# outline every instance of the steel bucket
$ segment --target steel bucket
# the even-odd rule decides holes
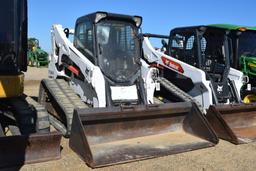
[[[174,103],[157,105],[137,106],[129,106],[106,108],[76,109],[74,113],[70,139],[69,146],[92,168],[139,160],[162,156],[184,152],[213,146],[218,143],[218,138],[208,123],[205,117],[193,103],[187,102],[183,102],[179,103]]]

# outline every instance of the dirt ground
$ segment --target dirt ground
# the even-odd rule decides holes
[[[188,170],[192,171],[203,170],[219,171],[226,170],[236,170],[240,171],[249,170],[253,171],[256,170],[256,143],[252,143],[243,145],[234,145],[228,142],[220,140],[219,144],[214,147],[180,154],[163,157],[147,160],[118,165],[94,170],[107,171],[117,170],[115,171],[146,170],[148,171],[155,170],[167,171],[172,170]],[[62,157],[60,160],[36,164],[26,165],[21,168],[22,171],[58,171],[81,170],[92,170],[87,166],[83,162],[68,146],[68,140],[63,138],[61,145],[63,149],[61,153]],[[32,96],[37,96],[38,92],[39,83],[42,78],[47,78],[47,68],[29,68],[26,75],[25,88],[25,94]]]

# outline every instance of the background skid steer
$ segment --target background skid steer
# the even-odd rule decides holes
[[[213,24],[215,25],[210,25],[218,29],[224,29],[231,33],[227,34],[232,41],[233,49],[232,47],[232,52],[233,54],[231,60],[231,67],[232,67],[241,71],[246,75],[249,79],[246,83],[242,88],[240,92],[241,92],[241,99],[242,99],[244,103],[256,102],[256,69],[255,71],[256,65],[256,42],[256,27],[251,27],[235,25],[225,24]]]
[[[256,132],[250,131],[250,135],[246,133],[248,131],[234,131],[238,128],[241,128],[251,130],[252,123],[256,121],[252,109],[255,107],[250,107],[242,103],[240,96],[240,91],[244,83],[244,78],[243,73],[231,67],[230,62],[232,58],[232,42],[229,38],[229,31],[225,29],[217,28],[213,26],[196,26],[192,27],[176,28],[171,31],[169,36],[165,36],[148,34],[144,34],[143,46],[144,54],[144,59],[151,65],[155,63],[162,67],[162,74],[164,78],[173,83],[198,101],[206,111],[209,109],[206,115],[217,134],[220,137],[236,144],[241,143],[247,143],[255,139],[256,135]],[[156,50],[152,47],[149,41],[149,37],[167,38],[169,43],[162,42],[166,49],[166,51]],[[235,110],[234,106],[238,106],[239,110]],[[226,105],[228,104],[236,104],[234,105]]]
[[[11,166],[22,165],[26,163],[30,163],[41,162],[60,158],[60,146],[61,134],[57,132],[50,133],[50,127],[48,114],[44,107],[32,99],[23,95],[24,83],[24,73],[27,69],[27,0],[2,0],[0,8],[0,89],[0,169]]]
[[[45,105],[51,114],[50,119],[52,124],[66,136],[70,138],[70,145],[73,150],[82,157],[90,167],[99,167],[119,163],[188,151],[212,146],[216,144],[218,140],[205,118],[192,101],[186,102],[154,105],[154,94],[158,69],[149,67],[141,58],[142,51],[138,31],[142,21],[142,17],[114,14],[103,12],[97,12],[79,18],[76,23],[73,45],[67,38],[73,31],[69,29],[63,29],[61,25],[54,25],[52,29],[52,52],[49,67],[49,76],[52,80],[42,80],[39,98],[41,103]],[[76,109],[74,117],[72,112]]]

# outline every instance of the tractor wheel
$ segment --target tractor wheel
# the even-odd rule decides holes
[[[254,94],[250,94],[246,95],[243,99],[244,104],[245,103],[249,103],[256,102],[256,95]]]

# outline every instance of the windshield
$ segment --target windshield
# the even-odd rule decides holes
[[[229,66],[229,62],[230,61],[226,60],[225,49],[225,32],[216,30],[212,30],[210,29],[205,32],[200,41],[201,43],[201,51],[202,61],[202,65],[205,71],[209,72],[207,73],[223,74],[225,69],[228,64]]]
[[[255,32],[245,31],[247,32],[241,32],[243,33],[239,36],[238,55],[239,57],[243,55],[256,57],[256,32]]]
[[[196,67],[201,68],[210,73],[215,72],[216,74],[216,68],[220,68],[224,69],[226,62],[224,48],[224,34],[222,31],[218,32],[214,30],[212,31],[209,29],[206,30],[203,35],[198,38],[194,30],[183,30],[179,30],[172,33],[170,51],[170,55],[178,59]],[[197,39],[199,39],[200,45],[198,44]],[[198,53],[198,47],[200,47],[200,51]],[[200,53],[201,58],[198,57]],[[217,70],[220,72],[221,70]]]
[[[194,29],[182,29],[173,31],[171,37],[170,44],[171,42],[170,51],[170,55],[188,64],[204,70],[208,74],[206,75],[211,75],[211,78],[215,77],[220,80],[229,65],[225,52],[226,53],[225,49],[227,48],[225,44],[225,32],[220,30],[221,31],[214,30],[208,27],[199,37]]]
[[[131,23],[118,21],[105,20],[97,24],[97,39],[99,59],[99,65],[102,70],[107,77],[114,81],[121,82],[125,82],[130,81],[132,76],[137,73],[140,67],[139,64],[139,57],[140,53],[139,48],[139,40],[137,37],[137,28],[133,25]]]

